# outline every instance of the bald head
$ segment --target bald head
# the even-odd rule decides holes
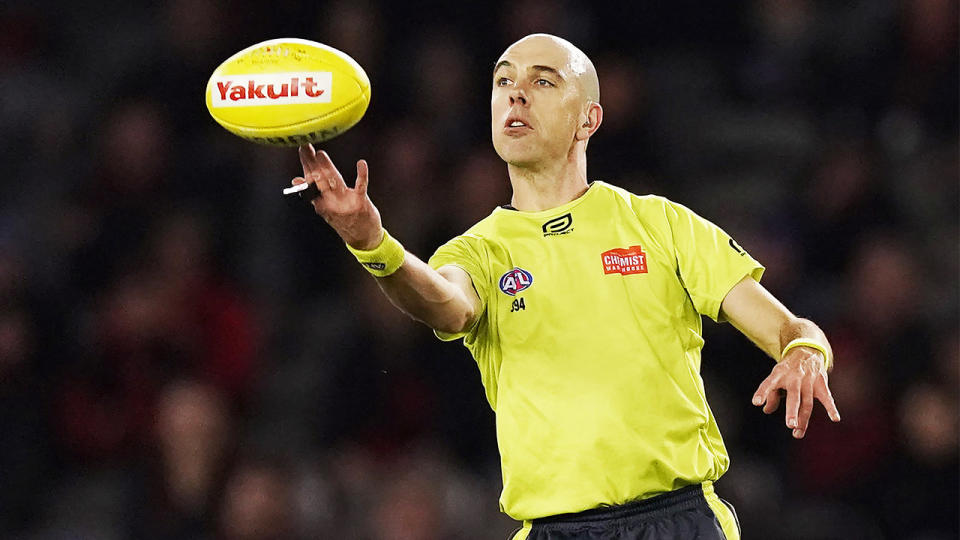
[[[600,94],[598,77],[595,67],[592,62],[581,50],[565,39],[549,34],[540,33],[529,35],[510,45],[498,60],[497,68],[510,56],[533,57],[540,57],[553,60],[560,75],[574,83],[580,90],[585,101],[592,101],[599,104]]]
[[[500,56],[494,69],[491,96],[491,126],[494,146],[501,158],[515,168],[535,169],[572,161],[585,173],[585,154],[588,140],[602,123],[602,108],[599,103],[599,83],[594,65],[584,53],[566,40],[547,34],[533,34],[514,43]]]

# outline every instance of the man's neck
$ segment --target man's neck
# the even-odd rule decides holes
[[[508,171],[513,191],[511,204],[516,210],[534,212],[559,207],[583,195],[589,187],[586,177],[586,160],[584,154],[578,159],[571,155],[569,159],[555,161],[550,164],[533,167],[524,167],[508,164]]]

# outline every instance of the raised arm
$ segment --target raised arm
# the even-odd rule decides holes
[[[811,321],[796,317],[752,277],[746,277],[731,289],[722,302],[721,309],[722,316],[777,362],[770,374],[760,385],[753,397],[753,405],[763,405],[763,411],[769,415],[778,408],[781,400],[780,389],[787,392],[785,422],[795,438],[802,438],[807,430],[815,399],[822,403],[832,421],[840,422],[840,416],[828,386],[828,372],[832,358],[832,350],[826,337],[819,327]]]
[[[409,252],[404,252],[402,262],[398,269],[388,276],[376,278],[377,283],[394,305],[412,317],[441,332],[458,333],[470,327],[478,316],[481,303],[473,287],[470,276],[462,269],[452,266],[444,266],[438,272]],[[349,188],[325,151],[316,152],[312,145],[300,146],[299,155],[305,176],[293,179],[294,185],[313,181],[322,194],[310,201],[316,212],[332,227],[348,246],[361,251],[375,250],[387,239],[379,213],[367,194],[368,180],[368,165],[363,159],[357,163],[357,177],[354,188]]]

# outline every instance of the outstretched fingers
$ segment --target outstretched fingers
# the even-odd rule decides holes
[[[828,385],[826,377],[819,377],[814,389],[815,396],[821,403],[827,412],[830,419],[834,422],[839,422],[841,419],[840,414]]]
[[[814,383],[815,379],[811,376],[806,376],[800,383],[800,392],[799,399],[800,403],[796,429],[793,430],[793,436],[798,439],[803,437],[809,425],[809,421],[814,407]]]
[[[770,390],[764,403],[762,411],[767,415],[774,413],[779,408],[782,398],[782,396],[779,385]]]
[[[752,401],[753,405],[758,406],[763,406],[763,412],[769,414],[773,412],[779,407],[780,401],[780,396],[779,391],[780,385],[777,385],[778,377],[774,372],[766,378],[761,383],[754,395]]]
[[[355,184],[355,188],[361,196],[366,196],[369,178],[368,179],[369,172],[368,165],[365,160],[362,159],[357,162],[357,179]]]
[[[785,422],[787,427],[793,429],[798,428],[798,419],[800,404],[801,382],[796,378],[790,378],[784,386],[787,392],[786,407]]]
[[[316,159],[316,152],[311,144],[305,144],[307,145],[302,145],[298,148],[298,152],[304,175],[304,178],[311,178],[316,171],[316,167],[315,163]]]
[[[342,177],[330,158],[328,154],[324,151],[316,151],[311,143],[299,147],[298,152],[303,169],[305,178],[318,183],[319,188],[323,191],[335,191],[346,187]]]
[[[782,399],[781,389],[786,394],[785,413],[785,424],[792,432],[793,437],[799,439],[805,437],[816,401],[819,400],[826,410],[832,422],[840,422],[840,415],[828,385],[826,370],[785,369],[781,362],[759,386],[752,399],[753,406],[762,406],[765,413],[770,414],[777,410]]]
[[[759,386],[752,399],[752,404],[756,406],[760,406],[765,402],[765,398],[767,393],[769,389],[772,384],[771,379],[772,379],[772,375],[767,377],[763,380]]]
[[[318,182],[324,182],[325,186],[328,191],[339,191],[347,187],[341,175],[326,152],[321,150],[315,154],[315,163],[317,164],[319,176]]]

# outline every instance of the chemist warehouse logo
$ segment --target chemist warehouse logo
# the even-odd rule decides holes
[[[640,245],[625,248],[612,249],[602,253],[601,256],[604,270],[604,274],[617,274],[626,275],[648,273],[646,255],[642,250]]]

